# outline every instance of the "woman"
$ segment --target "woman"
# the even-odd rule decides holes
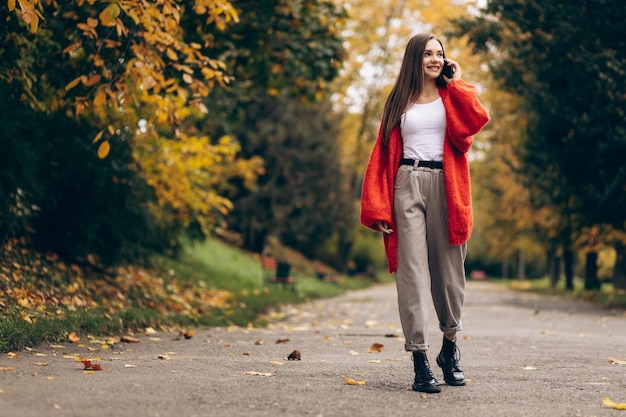
[[[461,79],[462,71],[457,61],[446,59],[442,43],[433,34],[418,34],[409,40],[396,83],[385,103],[380,131],[364,177],[361,206],[361,223],[383,234],[390,273],[395,273],[400,317],[405,339],[405,350],[412,352],[415,374],[413,390],[430,393],[440,392],[439,383],[432,374],[426,352],[429,346],[427,338],[429,295],[433,300],[443,338],[442,348],[436,360],[448,385],[465,385],[465,377],[458,363],[459,355],[455,334],[461,329],[461,316],[464,299],[466,243],[472,227],[470,180],[467,154],[475,136],[489,120],[488,112],[478,100],[476,88]],[[446,62],[454,70],[451,77],[442,74]]]

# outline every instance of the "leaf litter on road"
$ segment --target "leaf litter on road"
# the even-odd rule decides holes
[[[244,375],[256,376],[273,377],[276,375],[274,371],[270,372],[263,372],[251,371],[248,371],[244,372]]]
[[[379,353],[384,349],[384,345],[383,345],[379,343],[373,343],[368,349],[368,353]]]
[[[626,403],[616,403],[613,401],[607,396],[603,399],[602,405],[605,407],[620,410],[626,410]]]
[[[97,363],[93,363],[90,359],[81,358],[77,358],[76,360],[82,362],[84,366],[84,370],[87,371],[99,371],[103,370],[102,366],[101,365]],[[100,360],[100,358],[97,358],[93,360]]]
[[[344,375],[344,380],[347,385],[365,385],[367,381],[363,380],[358,380],[345,376]]]
[[[289,360],[301,360],[301,353],[300,351],[296,349],[292,353],[291,352],[287,358]]]

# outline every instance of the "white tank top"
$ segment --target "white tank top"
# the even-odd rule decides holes
[[[418,160],[426,160],[443,161],[443,149],[446,126],[446,114],[441,97],[432,102],[424,104],[412,104],[409,108],[403,115],[401,119],[401,134],[403,141],[403,157]]]

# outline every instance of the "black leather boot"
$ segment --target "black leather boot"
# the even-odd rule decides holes
[[[439,393],[441,390],[439,383],[432,374],[426,352],[422,351],[413,351],[413,356],[415,375],[414,382],[412,388],[415,391],[429,393]]]
[[[454,340],[454,342],[444,337],[441,351],[437,357],[436,361],[441,368],[443,372],[445,382],[449,385],[456,386],[462,386],[466,383],[463,371],[459,368],[460,352]]]

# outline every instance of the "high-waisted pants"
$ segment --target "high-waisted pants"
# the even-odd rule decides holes
[[[395,181],[394,202],[394,213],[398,238],[398,266],[395,276],[397,288],[399,313],[405,340],[405,349],[409,351],[428,350],[428,326],[432,300],[439,323],[439,328],[445,334],[458,332],[462,328],[461,317],[465,292],[465,268],[466,244],[458,246],[450,245],[448,239],[448,219],[443,170],[404,165],[398,169]]]

